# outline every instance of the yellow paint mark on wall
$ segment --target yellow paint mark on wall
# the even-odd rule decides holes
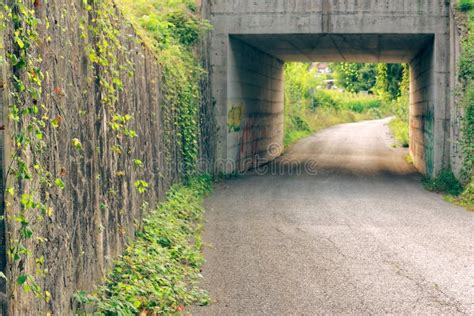
[[[241,105],[232,105],[231,108],[228,113],[228,120],[227,124],[229,133],[234,132],[239,132],[241,129],[241,122],[243,111],[243,104],[239,104]]]

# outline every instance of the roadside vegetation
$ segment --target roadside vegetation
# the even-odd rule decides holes
[[[432,189],[439,191],[448,193],[447,199],[452,202],[456,203],[469,209],[474,210],[474,0],[460,0],[458,3],[458,9],[465,16],[467,29],[462,44],[462,50],[459,68],[460,94],[462,99],[461,104],[464,113],[463,118],[463,122],[461,146],[463,150],[464,162],[462,167],[460,183],[465,185],[456,192],[451,192],[444,187],[454,178],[450,175],[447,180],[445,175],[441,174],[437,179],[433,179],[429,181],[429,185],[439,184]],[[448,169],[447,174],[453,174]],[[446,187],[450,187],[455,184],[451,184]]]
[[[408,65],[402,65],[402,78],[400,82],[399,91],[399,95],[393,95],[385,96],[385,101],[388,105],[389,113],[395,116],[393,120],[389,124],[392,133],[395,138],[400,146],[408,148],[409,146],[409,69]]]
[[[117,261],[103,284],[91,293],[79,292],[74,296],[80,309],[85,314],[90,313],[101,315],[139,315],[176,314],[184,311],[186,306],[192,304],[207,304],[208,295],[198,287],[200,276],[200,268],[204,261],[201,251],[201,235],[203,210],[202,205],[203,198],[212,188],[212,179],[208,176],[199,176],[195,168],[198,155],[199,122],[198,115],[200,95],[199,81],[204,72],[200,66],[194,51],[202,33],[210,28],[208,22],[200,18],[194,0],[115,0],[124,15],[131,23],[143,42],[155,55],[162,68],[162,82],[161,89],[166,105],[164,111],[172,111],[173,121],[163,123],[174,127],[177,137],[164,137],[171,142],[177,142],[181,150],[182,164],[178,167],[184,176],[183,183],[172,186],[167,195],[167,200],[152,211],[146,205],[142,227],[137,232],[124,253]]]
[[[80,292],[76,294],[76,300],[80,305],[80,311],[93,310],[95,315],[147,315],[170,314],[183,312],[188,305],[195,304],[206,305],[208,301],[208,294],[197,286],[200,279],[200,268],[204,261],[201,251],[202,244],[201,237],[203,211],[202,202],[204,196],[209,193],[212,188],[212,178],[208,176],[199,176],[191,179],[187,185],[177,185],[171,188],[168,193],[166,201],[145,217],[142,228],[136,234],[136,238],[129,246],[115,264],[113,271],[107,277],[105,283],[92,293]]]
[[[458,9],[466,19],[466,32],[462,44],[462,51],[459,66],[459,78],[460,84],[458,88],[460,97],[463,114],[463,121],[461,145],[463,152],[464,161],[461,171],[460,179],[456,178],[451,170],[447,169],[442,171],[439,176],[433,179],[425,178],[423,182],[427,189],[433,191],[448,194],[444,197],[449,201],[474,211],[474,0],[460,0],[458,3]]]

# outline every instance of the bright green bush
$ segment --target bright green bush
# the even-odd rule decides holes
[[[343,62],[341,63],[332,63],[330,67],[334,74],[338,87],[340,87],[351,93],[357,93],[364,90],[367,91],[371,90],[374,86],[376,81],[376,64],[350,63]]]
[[[470,179],[474,173],[474,83],[471,81],[466,89],[465,96],[463,101],[464,105],[464,117],[463,136],[462,143],[463,153],[465,158],[462,172],[465,179]]]
[[[334,90],[327,90],[323,91],[319,91],[315,96],[317,98],[321,98],[326,101],[321,105],[324,107],[328,107],[335,108],[340,110],[344,110],[351,111],[358,113],[363,113],[368,111],[372,109],[380,109],[382,106],[382,101],[375,96],[371,95],[358,94],[346,92],[342,92]]]
[[[327,90],[317,90],[312,97],[312,99],[310,104],[310,108],[311,110],[315,110],[318,108],[334,108],[338,107],[336,102]]]

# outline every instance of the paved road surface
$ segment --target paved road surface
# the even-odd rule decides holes
[[[415,313],[474,314],[474,213],[445,202],[440,195],[424,191],[420,183],[420,177],[404,159],[405,151],[392,147],[386,119],[335,126],[299,142],[281,159],[298,161],[301,166],[314,159],[318,164],[318,175],[307,174],[259,175],[252,173],[218,185],[213,195],[207,199],[207,219],[204,240],[208,245],[205,251],[207,262],[203,271],[205,279],[203,287],[210,291],[213,302],[210,306],[192,308],[193,315],[313,315],[319,313],[362,313],[366,314],[399,313]]]

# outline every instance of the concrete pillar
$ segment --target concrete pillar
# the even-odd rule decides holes
[[[438,34],[435,36],[433,57],[434,61],[433,78],[433,105],[434,109],[433,126],[433,168],[430,176],[437,176],[442,169],[450,168],[450,146],[449,142],[450,136],[450,94],[451,90],[450,83],[450,59],[449,34]]]

